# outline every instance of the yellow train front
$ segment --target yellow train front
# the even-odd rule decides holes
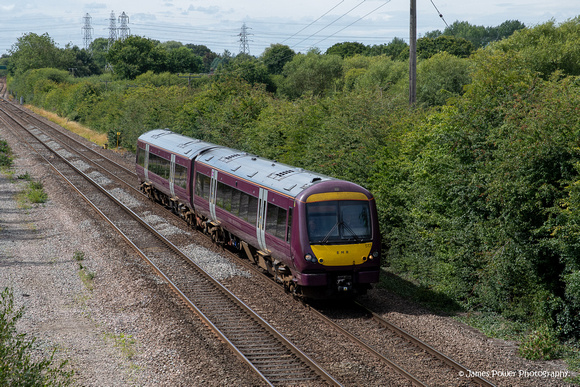
[[[364,294],[371,284],[379,281],[381,248],[375,199],[369,192],[356,184],[340,180],[325,180],[308,188],[295,198],[295,222],[292,234],[298,236],[292,245],[295,280],[302,295],[308,298],[325,298],[343,295]]]

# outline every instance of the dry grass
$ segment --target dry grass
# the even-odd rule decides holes
[[[94,131],[89,128],[85,127],[78,123],[74,121],[69,121],[68,119],[61,117],[56,114],[30,105],[26,105],[26,109],[27,108],[31,110],[37,114],[42,116],[57,124],[70,131],[81,136],[86,139],[100,146],[104,146],[108,142],[107,135],[103,133],[99,133]]]

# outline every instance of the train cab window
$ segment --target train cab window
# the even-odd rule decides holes
[[[330,201],[307,203],[307,223],[309,239],[311,243],[343,243],[346,241],[367,241],[371,239],[370,214],[369,203],[364,201],[342,200],[344,201]]]

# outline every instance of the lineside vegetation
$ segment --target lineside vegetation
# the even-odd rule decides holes
[[[122,147],[133,150],[138,136],[149,129],[166,127],[189,136],[235,148],[361,184],[376,194],[384,243],[385,281],[401,281],[408,296],[454,313],[464,311],[471,321],[506,321],[512,324],[511,338],[523,340],[522,356],[547,359],[559,356],[557,344],[568,343],[571,349],[579,345],[580,327],[580,53],[580,18],[557,24],[553,21],[528,29],[514,23],[501,41],[474,40],[476,30],[460,23],[451,27],[465,39],[439,33],[429,34],[421,45],[418,67],[418,106],[408,108],[408,48],[398,39],[382,47],[362,47],[358,44],[341,44],[324,53],[315,49],[300,55],[282,45],[273,45],[259,57],[218,55],[213,74],[188,79],[153,68],[123,78],[119,72],[86,78],[72,78],[67,71],[52,68],[14,69],[9,81],[10,91],[24,97],[26,101],[109,135],[109,144],[116,144],[117,134]]]

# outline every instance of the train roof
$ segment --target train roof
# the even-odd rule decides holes
[[[197,161],[240,178],[292,197],[295,197],[308,187],[323,181],[338,180],[331,177],[263,158],[244,152],[195,139],[172,132],[167,129],[155,129],[141,135],[138,141],[143,141],[176,154],[192,159],[198,156]]]
[[[218,145],[213,144],[178,134],[166,129],[155,129],[141,135],[138,140],[154,145],[156,147],[164,149],[172,153],[191,159],[195,158],[199,154],[206,150],[214,147],[218,147]]]
[[[331,177],[263,158],[234,149],[223,147],[217,147],[208,150],[198,157],[198,161],[225,172],[229,174],[290,196],[295,197],[305,189],[317,183],[324,181],[337,180]]]

